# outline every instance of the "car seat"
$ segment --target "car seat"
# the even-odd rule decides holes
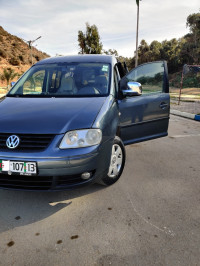
[[[67,77],[66,78],[64,74],[62,77],[60,86],[57,92],[58,94],[69,95],[75,94],[77,93],[77,89],[73,78],[69,76]]]

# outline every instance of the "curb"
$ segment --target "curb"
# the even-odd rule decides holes
[[[170,112],[171,114],[179,116],[190,119],[198,121],[200,121],[200,115],[188,113],[187,112],[183,112],[176,110],[171,109]]]

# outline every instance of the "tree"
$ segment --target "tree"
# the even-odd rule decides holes
[[[101,54],[102,52],[103,46],[101,42],[100,41],[100,37],[97,26],[95,25],[91,25],[90,27],[89,23],[86,23],[86,33],[81,32],[83,31],[78,31],[78,41],[80,49],[80,54]]]
[[[196,13],[188,16],[187,19],[186,26],[189,27],[190,33],[181,38],[177,39],[165,40],[161,42],[155,41],[157,40],[152,41],[150,45],[144,40],[141,41],[138,47],[138,63],[141,64],[152,61],[162,60],[166,60],[168,62],[169,72],[174,73],[180,71],[182,68],[183,64],[200,64],[200,13]],[[136,54],[132,59],[128,60],[129,67],[132,68],[134,67],[134,61],[137,65],[136,58]],[[139,5],[139,0],[136,0],[136,4]]]
[[[117,50],[113,49],[108,49],[110,50],[103,50],[103,54],[104,53],[107,55],[116,55],[114,56],[118,57],[118,53]]]
[[[78,34],[78,40],[80,48],[80,52],[78,53],[83,54],[84,54],[86,50],[86,39],[85,34],[81,31],[79,31]]]
[[[190,64],[192,63],[199,64],[200,62],[200,13],[196,13],[189,15],[187,18],[186,26],[189,27],[190,33],[185,36],[185,38],[187,42],[184,47],[184,53],[185,51],[188,56],[189,61],[190,60]],[[190,56],[190,59],[189,58]]]
[[[141,40],[139,47],[138,46],[139,64],[140,64],[148,62],[162,60],[166,60],[168,63],[169,68],[170,72],[177,72],[183,63],[182,57],[180,55],[185,41],[183,38],[177,39],[173,39],[168,41],[166,40],[161,43],[157,41],[156,40],[152,41],[150,45],[144,40]]]
[[[180,56],[181,51],[183,43],[181,38],[177,40],[177,39],[174,38],[168,41],[166,40],[162,42],[161,54],[161,58],[167,61],[168,63],[169,70],[170,72],[174,72],[178,71],[182,64],[182,59]]]
[[[10,81],[16,77],[17,75],[18,77],[18,73],[16,73],[13,69],[9,68],[5,69],[3,69],[3,74],[1,74],[1,79],[2,81],[6,80],[7,84],[7,88],[8,86]]]
[[[148,44],[143,38],[143,41],[142,39],[138,48],[138,50],[139,64],[140,64],[151,61],[150,59],[149,52],[150,49]]]
[[[189,27],[190,31],[194,36],[195,42],[196,42],[200,41],[200,13],[196,13],[189,15],[187,18],[186,26]]]
[[[152,41],[149,47],[150,48],[151,56],[151,61],[156,61],[161,59],[161,52],[162,44],[159,42],[155,40],[153,41]]]

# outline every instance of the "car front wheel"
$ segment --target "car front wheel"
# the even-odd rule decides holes
[[[102,178],[99,182],[99,183],[103,185],[107,185],[107,186],[115,183],[120,177],[123,171],[125,163],[125,159],[126,155],[125,152],[125,148],[122,141],[119,137],[116,136],[113,142],[111,154],[110,164],[107,175],[103,177]]]

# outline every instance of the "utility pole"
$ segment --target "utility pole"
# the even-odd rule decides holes
[[[138,65],[138,38],[139,24],[139,1],[142,1],[140,0],[136,0],[137,8],[137,20],[136,35],[136,52],[135,63],[135,67],[139,66]]]
[[[33,65],[33,61],[32,50],[32,44],[36,41],[42,37],[43,36],[40,36],[34,40],[31,40],[27,41],[23,39],[29,46],[30,50],[31,62],[32,66]]]

